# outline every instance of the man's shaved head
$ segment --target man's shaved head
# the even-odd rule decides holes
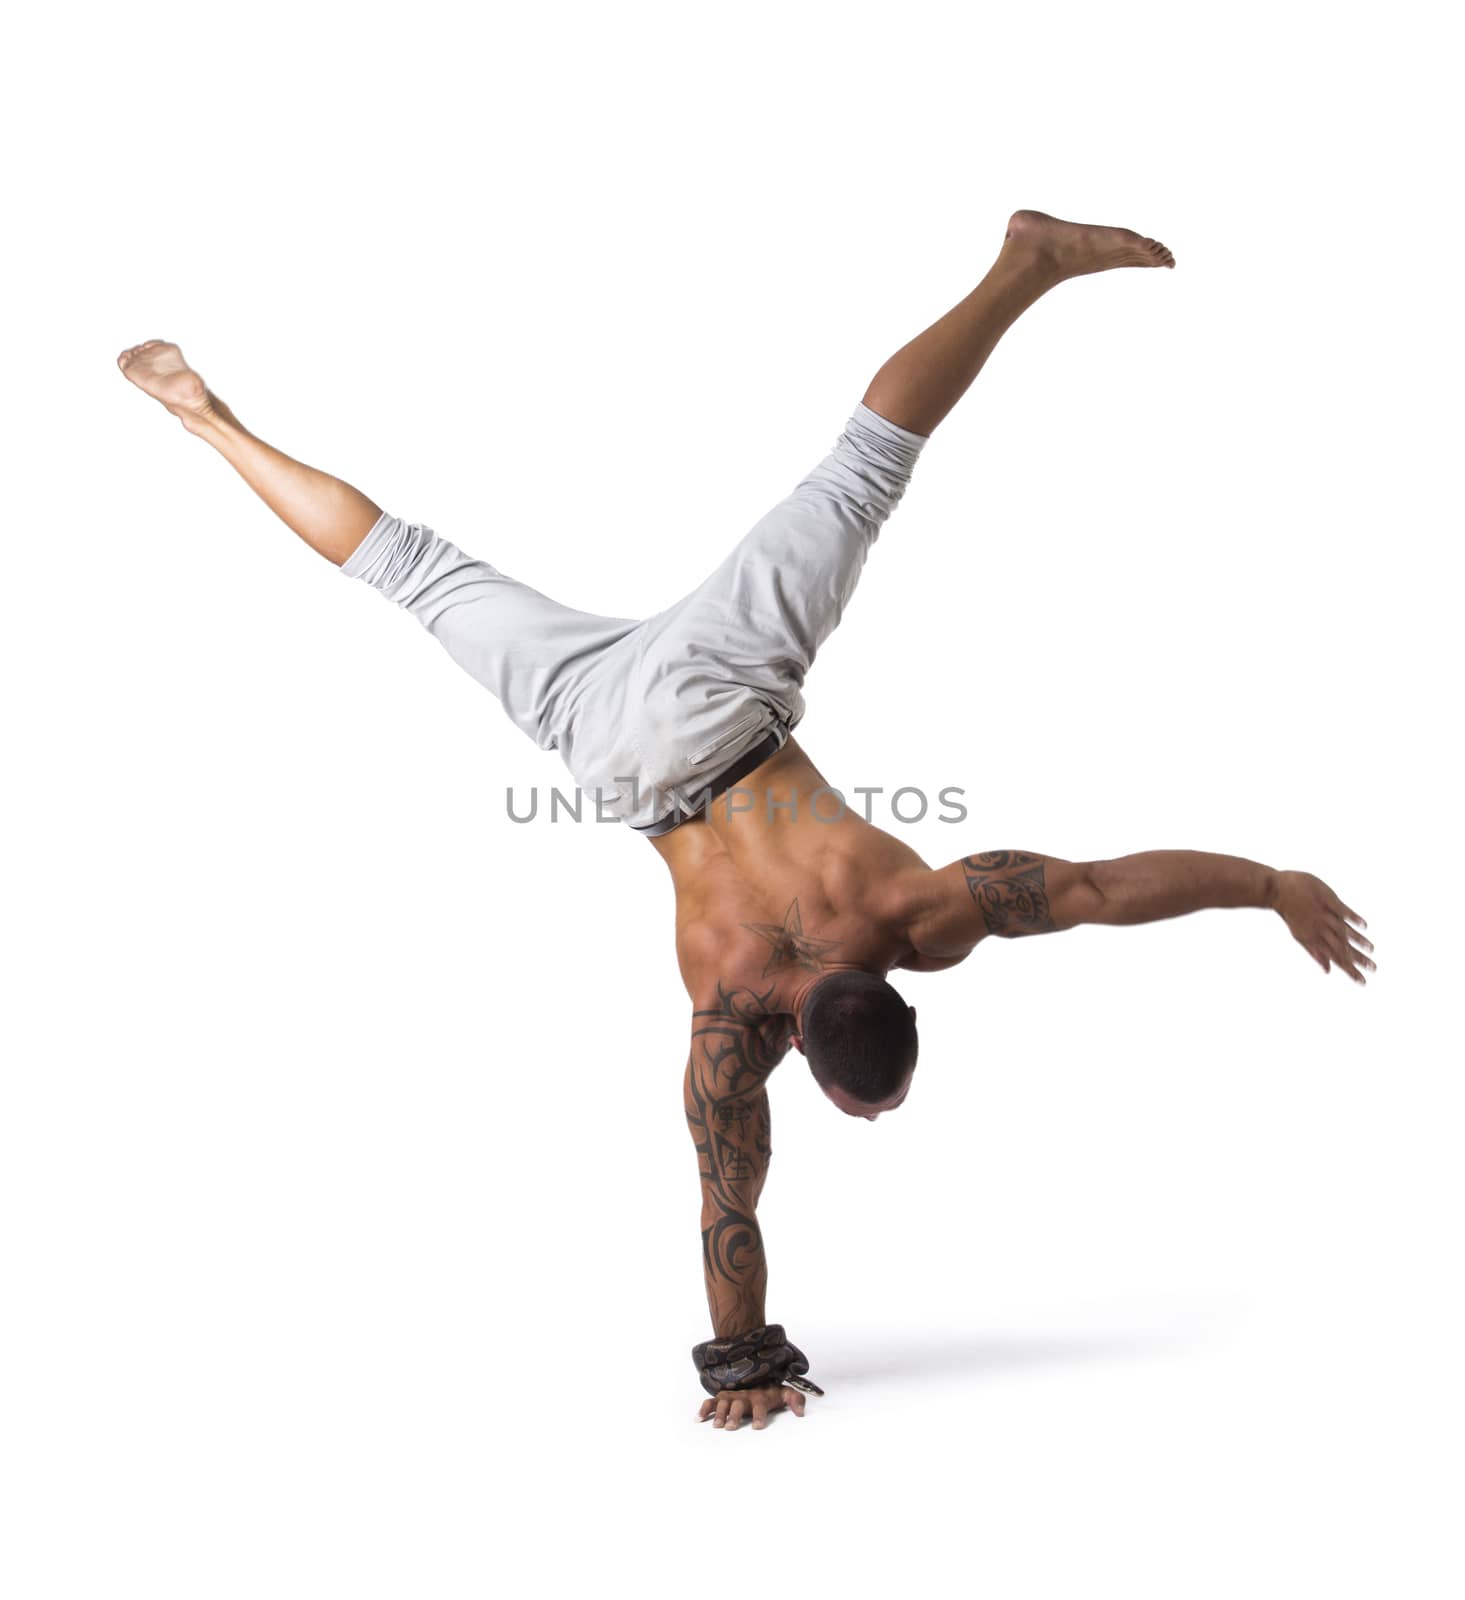
[[[883,977],[857,970],[832,972],[815,984],[803,1009],[800,1028],[801,1042],[813,1076],[827,1095],[843,1110],[864,1116],[899,1103],[916,1064],[918,1045],[914,1010]]]

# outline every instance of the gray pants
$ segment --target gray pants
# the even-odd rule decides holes
[[[900,499],[927,438],[885,420],[860,402],[830,454],[747,534],[705,582],[670,608],[643,620],[614,618],[573,610],[467,555],[429,529],[384,513],[343,567],[416,616],[461,666],[496,696],[510,719],[543,749],[556,749],[590,801],[634,827],[648,827],[674,812],[691,810],[710,779],[771,732],[782,742],[804,714],[803,682],[819,648],[841,619],[873,542]]]

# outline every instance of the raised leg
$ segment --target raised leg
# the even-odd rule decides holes
[[[186,362],[177,345],[153,339],[123,352],[117,361],[125,376],[159,401],[191,431],[215,447],[260,497],[305,543],[338,566],[344,564],[382,515],[381,509],[350,484],[291,458],[250,433]]]
[[[498,698],[510,719],[544,749],[566,741],[574,688],[592,661],[638,626],[635,620],[602,616],[565,606],[465,552],[427,527],[388,514],[348,483],[298,462],[252,435],[184,360],[177,345],[154,340],[123,352],[118,361],[125,375],[219,451],[274,512],[313,549],[414,616],[468,673]]]
[[[928,436],[962,397],[1007,329],[1041,296],[1066,279],[1119,267],[1174,267],[1174,258],[1164,245],[1126,229],[1065,222],[1036,211],[1022,210],[1012,215],[1001,251],[991,269],[969,296],[883,364],[864,395],[864,404],[881,416],[913,432]]]

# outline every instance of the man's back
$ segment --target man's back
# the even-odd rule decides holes
[[[684,983],[697,1004],[729,986],[746,987],[765,997],[769,1009],[792,1010],[793,995],[816,972],[850,967],[883,974],[913,953],[904,928],[910,885],[931,871],[918,854],[848,809],[792,736],[780,751],[710,806],[705,816],[652,841],[671,871],[677,895],[677,947]]]

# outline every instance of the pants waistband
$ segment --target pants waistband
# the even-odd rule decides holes
[[[646,837],[657,837],[669,832],[708,809],[713,802],[741,779],[776,753],[783,746],[779,729],[768,734],[728,768],[710,779],[706,787],[693,797],[691,811],[676,810],[650,824],[631,826]]]

